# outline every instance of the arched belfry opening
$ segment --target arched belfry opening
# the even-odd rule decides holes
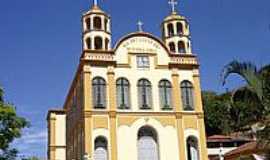
[[[95,50],[99,50],[103,49],[103,41],[101,37],[97,36],[96,38],[95,36],[94,42]]]
[[[158,136],[156,130],[149,126],[145,126],[141,128],[140,128],[138,132],[137,138],[138,154],[138,160],[159,160],[159,153]]]
[[[95,30],[99,30],[102,29],[102,21],[100,17],[99,16],[95,16],[97,17],[94,17],[94,28]]]

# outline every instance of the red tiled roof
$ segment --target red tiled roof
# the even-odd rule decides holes
[[[250,142],[243,145],[237,148],[236,149],[229,152],[225,154],[225,160],[235,159],[235,158],[240,156],[243,155],[247,155],[251,154],[256,153],[259,151],[258,147],[257,142],[253,141],[254,142]]]
[[[240,141],[252,141],[252,140],[245,138],[232,136],[218,135],[214,135],[212,136],[211,136],[207,138],[207,142],[225,142]]]

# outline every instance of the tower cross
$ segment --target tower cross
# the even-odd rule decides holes
[[[176,12],[176,5],[179,3],[175,0],[169,0],[168,4],[169,2],[169,6],[170,4],[172,8],[172,12]]]
[[[138,31],[142,32],[143,30],[143,22],[142,22],[139,20],[137,24],[138,28]]]

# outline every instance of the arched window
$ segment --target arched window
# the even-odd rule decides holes
[[[108,21],[105,17],[104,22],[104,29],[107,33],[108,29]]]
[[[99,50],[102,49],[103,44],[102,43],[102,38],[100,37],[95,37],[95,49]]]
[[[153,128],[146,126],[140,129],[138,133],[138,160],[159,160],[159,151],[158,140],[156,131]]]
[[[86,30],[90,30],[91,23],[91,19],[90,18],[86,18],[85,20]]]
[[[182,95],[183,109],[186,111],[192,111],[194,110],[193,95],[193,87],[191,83],[192,82],[187,81],[183,81],[181,84],[181,91]]]
[[[109,39],[107,37],[105,40],[105,50],[108,50],[109,48]]]
[[[99,17],[94,17],[94,29],[101,29],[102,27],[101,22],[101,18]]]
[[[173,24],[170,23],[170,25],[169,23],[167,29],[168,27],[168,34],[169,36],[173,36],[174,34]]]
[[[129,109],[130,105],[130,101],[129,99],[130,97],[129,92],[130,94],[129,88],[129,84],[128,80],[124,78],[119,78],[121,79],[118,79],[116,83],[117,93],[117,103],[118,109]]]
[[[197,138],[196,138],[192,136],[190,137],[188,137],[187,140],[186,144],[187,146],[187,156],[188,160],[199,160],[199,154],[198,143]]]
[[[106,138],[102,137],[97,137],[95,140],[95,144],[94,148],[95,146],[94,155],[94,160],[108,160],[108,144]]]
[[[169,45],[170,51],[172,52],[176,52],[176,48],[174,42],[170,42]]]
[[[151,109],[152,105],[152,95],[151,84],[148,80],[144,79],[140,79],[142,80],[139,80],[138,85],[138,97],[139,105],[140,109]]]
[[[95,78],[94,78],[92,83],[93,93],[93,102],[94,108],[98,109],[102,109],[106,108],[106,83],[104,79],[99,77]]]
[[[91,49],[91,38],[87,38],[86,41],[86,45],[87,49]]]
[[[178,44],[178,52],[181,53],[186,53],[185,45],[183,41],[179,41]]]
[[[172,96],[172,88],[171,83],[167,80],[163,80],[159,82],[159,90],[160,104],[162,109],[165,110],[171,110],[172,108],[172,102],[171,104]]]
[[[177,25],[177,34],[179,35],[183,34],[183,26],[181,22],[178,22]]]

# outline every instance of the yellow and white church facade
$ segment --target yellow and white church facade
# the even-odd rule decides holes
[[[188,20],[176,12],[175,7],[176,2],[171,0],[172,8],[171,14],[166,17],[162,23],[162,37],[159,38],[149,33],[144,32],[140,22],[138,31],[127,35],[122,38],[112,47],[112,40],[111,19],[109,15],[102,11],[95,1],[91,9],[82,16],[83,33],[83,50],[80,58],[80,62],[74,79],[68,93],[62,110],[50,110],[47,117],[48,125],[48,160],[55,160],[173,160],[207,160],[207,154],[204,118],[201,95],[199,65],[197,57],[192,51]]]

